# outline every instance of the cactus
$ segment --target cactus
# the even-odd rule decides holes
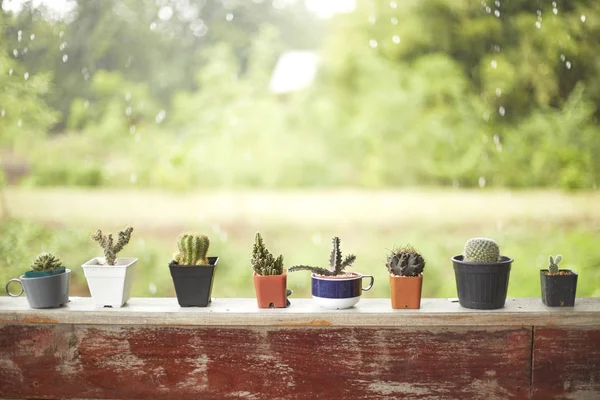
[[[263,239],[259,232],[256,232],[255,241],[253,248],[253,253],[251,261],[253,269],[257,274],[262,276],[269,275],[281,275],[283,272],[283,257],[281,254],[276,260],[264,245]]]
[[[407,247],[396,249],[388,256],[386,265],[389,272],[392,274],[399,276],[404,276],[415,277],[421,275],[425,266],[425,259],[412,247],[407,245]]]
[[[554,259],[551,254],[549,257],[549,265],[548,269],[549,271],[549,275],[555,275],[559,274],[559,264],[562,260],[562,256],[560,255],[556,255]]]
[[[38,272],[50,271],[58,269],[62,267],[62,263],[61,260],[50,253],[45,252],[38,255],[35,260],[31,266],[31,270]]]
[[[494,240],[486,238],[471,238],[466,242],[463,255],[464,255],[464,262],[487,263],[498,262],[500,258],[500,253],[498,244]]]
[[[345,268],[351,265],[356,259],[356,255],[349,255],[342,259],[342,254],[340,248],[340,240],[337,236],[332,239],[333,245],[330,257],[330,269],[320,267],[306,266],[302,265],[291,267],[288,271],[292,272],[302,270],[308,270],[318,275],[329,276],[336,276],[344,274]]]
[[[106,262],[106,264],[111,265],[115,265],[116,257],[117,255],[129,241],[133,231],[133,227],[128,227],[124,230],[119,232],[118,235],[117,243],[113,245],[113,239],[112,234],[103,235],[101,230],[99,228],[91,237],[92,239],[98,242],[102,248],[103,248]]]
[[[179,252],[174,255],[174,260],[176,264],[192,266],[197,265],[208,265],[209,263],[207,255],[210,244],[210,239],[205,235],[190,233],[179,235],[178,242],[178,248]]]

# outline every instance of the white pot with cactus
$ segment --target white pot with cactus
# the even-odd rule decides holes
[[[133,227],[128,227],[119,233],[115,244],[113,239],[112,234],[104,235],[101,230],[98,230],[90,237],[99,243],[104,252],[104,257],[95,257],[82,265],[93,302],[98,307],[106,307],[119,308],[126,304],[130,297],[130,293],[136,265],[138,258],[116,258],[117,255],[129,241],[133,231]]]

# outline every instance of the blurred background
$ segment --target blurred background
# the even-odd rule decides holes
[[[540,297],[539,269],[546,268],[549,254],[563,254],[562,266],[580,273],[578,296],[600,296],[600,99],[600,3],[596,0],[399,0],[395,1],[355,0],[0,0],[0,283],[25,272],[39,251],[51,251],[73,270],[72,295],[89,295],[81,264],[102,252],[89,235],[97,229],[115,233],[129,224],[135,228],[131,242],[119,255],[140,258],[132,296],[175,296],[168,267],[179,233],[190,230],[208,234],[213,242],[209,253],[220,257],[213,297],[254,297],[250,261],[255,232],[260,230],[271,253],[283,253],[286,267],[301,264],[327,266],[332,236],[341,236],[343,252],[358,255],[352,270],[376,276],[375,287],[367,297],[387,297],[389,292],[385,262],[389,249],[411,243],[426,259],[424,297],[457,297],[450,257],[460,253],[468,237],[485,236],[497,239],[503,254],[514,258],[509,297]],[[310,296],[308,272],[291,273],[287,282],[296,297]]]

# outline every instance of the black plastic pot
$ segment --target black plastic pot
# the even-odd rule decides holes
[[[169,266],[175,289],[178,302],[181,307],[206,307],[211,301],[211,294],[214,277],[214,271],[218,261],[218,257],[208,257],[209,265],[198,265],[190,266],[171,263]]]
[[[462,307],[474,309],[498,309],[504,307],[506,299],[511,267],[513,259],[502,255],[499,262],[493,263],[482,263],[464,262],[462,254],[452,258],[455,274],[459,302]]]
[[[540,270],[540,274],[542,298],[544,304],[550,307],[573,307],[575,302],[578,274],[570,270],[559,270],[571,273],[567,275],[547,275],[548,270]]]

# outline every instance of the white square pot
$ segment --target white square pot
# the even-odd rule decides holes
[[[129,299],[135,268],[138,258],[117,258],[114,266],[104,265],[105,257],[96,257],[82,265],[88,284],[93,302],[98,307],[104,307],[121,308]]]

